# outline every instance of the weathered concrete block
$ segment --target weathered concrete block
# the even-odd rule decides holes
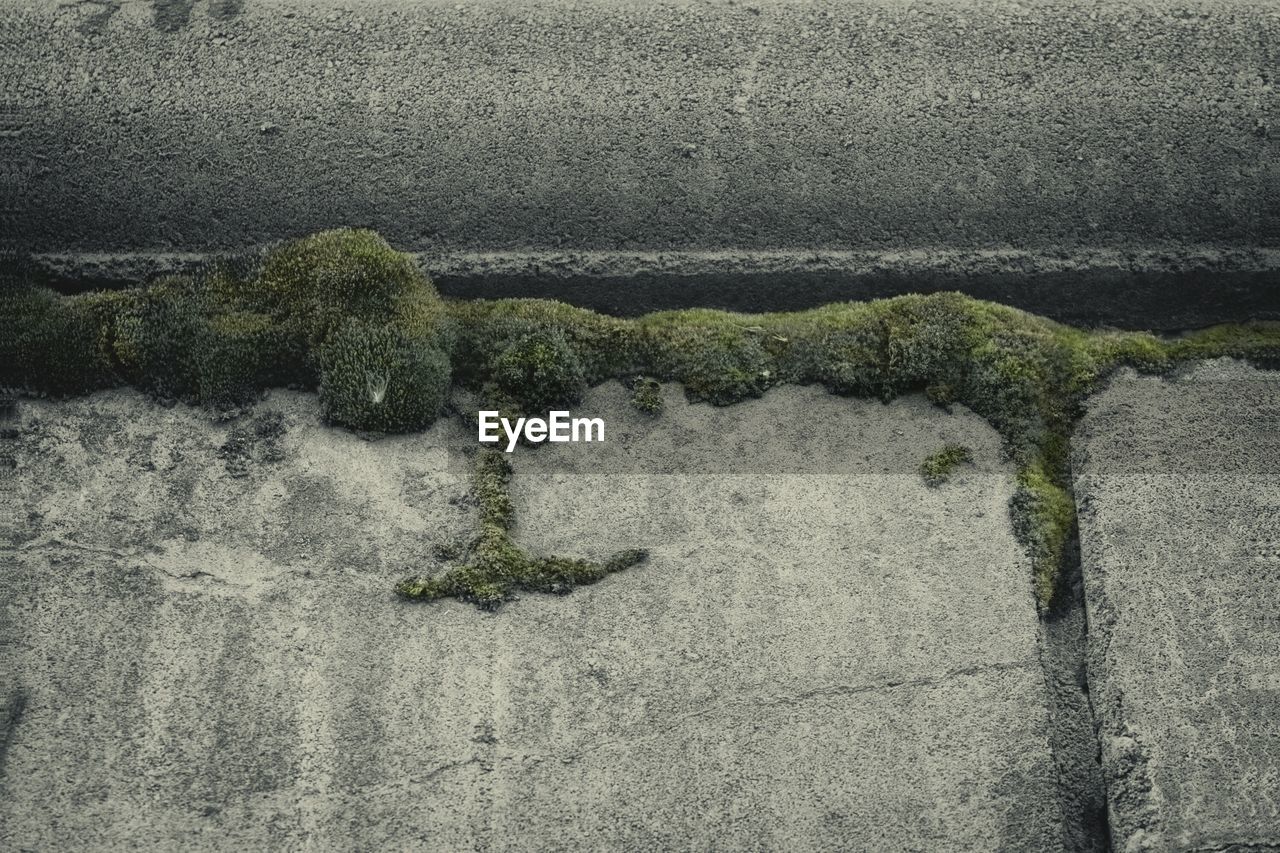
[[[1280,375],[1225,361],[1205,364],[1175,381],[1124,374],[1093,400],[1078,435],[1074,462],[1089,623],[1089,679],[1098,720],[1116,850],[1272,850],[1280,845],[1280,545]]]
[[[791,387],[727,410],[685,405],[671,388],[667,413],[655,421],[630,410],[619,385],[594,391],[581,410],[604,416],[612,429],[604,446],[547,446],[515,453],[516,538],[535,550],[596,557],[617,547],[650,547],[650,561],[564,597],[526,596],[493,616],[459,603],[410,604],[390,594],[394,579],[429,567],[435,546],[466,537],[474,523],[457,427],[372,443],[319,425],[311,398],[276,391],[258,410],[283,414],[284,436],[228,443],[229,429],[183,407],[163,409],[128,391],[63,403],[22,403],[15,491],[24,518],[1,552],[0,673],[9,710],[4,720],[0,847],[205,849],[322,848],[524,849],[1047,850],[1067,846],[1028,567],[1011,533],[1006,506],[1013,482],[995,433],[970,413],[945,414],[917,399],[884,406]],[[976,461],[939,490],[926,488],[915,469],[921,458],[948,440],[970,445]]]

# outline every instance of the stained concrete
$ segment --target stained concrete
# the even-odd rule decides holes
[[[0,584],[0,676],[7,701],[0,766],[0,847],[7,849],[507,849],[1048,850],[1072,847],[1074,815],[1064,812],[1027,561],[1012,537],[1007,510],[1013,480],[994,431],[962,408],[949,415],[915,398],[884,406],[788,387],[730,409],[685,405],[677,388],[666,388],[668,412],[656,420],[632,411],[617,384],[595,390],[581,409],[607,419],[606,444],[518,450],[513,482],[518,540],[533,550],[596,557],[617,548],[649,547],[650,561],[564,597],[529,595],[490,615],[458,602],[409,603],[391,595],[395,579],[435,567],[437,546],[466,538],[474,522],[461,427],[455,421],[416,436],[370,442],[320,424],[312,396],[274,391],[257,414],[281,413],[285,435],[227,443],[231,429],[185,407],[162,408],[127,390],[61,403],[22,401],[16,436],[4,443],[14,462]],[[938,490],[925,487],[915,469],[921,458],[948,440],[971,446],[976,462]]]
[[[926,287],[983,285],[1021,299],[1017,280],[1029,272],[1016,259],[977,277],[948,253],[1015,249],[1034,253],[1043,301],[1066,281],[1051,275],[1055,255],[1085,266],[1093,295],[1115,301],[1105,321],[1121,317],[1124,300],[1107,294],[1132,290],[1137,301],[1246,301],[1235,312],[1280,311],[1275,264],[1260,267],[1248,251],[1280,248],[1280,173],[1276,169],[1276,49],[1280,15],[1272,1],[987,2],[987,0],[454,2],[452,0],[0,0],[0,79],[4,80],[6,173],[26,246],[36,253],[202,252],[232,250],[335,226],[373,226],[399,248],[431,255],[505,253],[518,261],[512,286],[533,291],[592,268],[584,252],[608,252],[622,275],[595,304],[621,300],[630,311],[678,299],[680,279],[654,277],[636,253],[740,251],[800,253],[751,297],[800,290],[789,304],[803,303],[805,287],[822,291],[821,298],[866,296],[902,288],[913,264],[894,261],[896,251],[941,252],[925,268]],[[873,251],[882,272],[838,263],[833,276],[808,268],[803,254],[814,250]],[[704,304],[732,304],[733,271],[712,280]],[[1099,247],[1132,254],[1091,274],[1085,257]],[[458,282],[459,291],[494,283],[471,275]],[[1055,302],[1061,307],[1082,301],[1069,291]]]
[[[1113,838],[1116,851],[1280,850],[1280,553],[1280,375],[1225,360],[1204,364],[1174,381],[1124,374],[1092,401],[1075,443],[1075,488],[1080,507],[1080,537],[1089,622],[1089,684],[1099,722]]]

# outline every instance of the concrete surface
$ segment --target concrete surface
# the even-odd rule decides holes
[[[754,287],[721,268],[702,304],[787,306],[909,289],[908,281],[1000,294],[1025,307],[1082,302],[1052,267],[1064,259],[1094,278],[1089,294],[1111,301],[1098,319],[1121,322],[1127,300],[1155,309],[1184,300],[1227,303],[1223,319],[1280,310],[1277,264],[1252,251],[1280,249],[1280,184],[1275,81],[1280,9],[1255,0],[1123,0],[1109,3],[936,0],[625,2],[194,0],[0,0],[0,65],[16,219],[32,252],[105,254],[228,251],[343,224],[375,227],[400,249],[426,253],[448,290],[586,288],[593,303],[635,311],[679,302],[689,278],[665,275],[646,253],[742,252],[732,265],[751,267],[751,252],[775,252],[785,267],[756,266]],[[505,282],[466,272],[466,253],[493,254],[512,274]],[[992,249],[1031,253],[984,274],[967,255]],[[823,271],[809,268],[807,252],[872,251]],[[593,278],[591,252],[607,252],[617,280]],[[1091,252],[1116,249],[1123,257],[1090,273]],[[939,252],[920,265],[895,253]]]
[[[513,484],[520,541],[532,548],[589,556],[635,545],[652,549],[650,562],[562,598],[530,595],[491,615],[458,603],[403,603],[390,594],[394,579],[430,568],[435,546],[465,538],[472,523],[460,426],[371,443],[318,424],[314,397],[274,391],[258,412],[282,412],[288,433],[219,457],[230,429],[184,407],[163,409],[126,390],[63,403],[22,401],[16,438],[4,442],[14,462],[0,584],[0,676],[7,705],[0,755],[0,847],[7,849],[501,849],[1054,850],[1080,843],[1063,798],[1027,562],[1012,537],[1006,508],[1013,482],[993,431],[964,409],[948,416],[916,398],[884,406],[791,387],[730,409],[686,405],[669,386],[667,414],[653,421],[629,410],[620,385],[597,388],[581,409],[607,418],[607,444],[517,451]],[[977,461],[939,490],[925,488],[914,468],[946,440],[970,445]]]
[[[1207,363],[1174,382],[1125,374],[1092,401],[1075,443],[1075,486],[1080,508],[1082,561],[1090,624],[1089,677],[1095,712],[1099,718],[1114,845],[1117,851],[1280,851],[1280,547],[1280,375],[1225,361]]]

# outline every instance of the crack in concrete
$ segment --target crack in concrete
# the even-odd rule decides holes
[[[906,689],[920,688],[931,689],[939,687],[952,680],[989,673],[1038,667],[1040,661],[1029,659],[1018,661],[1004,661],[958,668],[934,675],[905,679],[897,679],[871,684],[853,685],[835,684],[805,690],[789,695],[764,695],[767,684],[757,684],[744,696],[713,701],[698,709],[679,715],[670,724],[647,733],[640,738],[632,739],[629,743],[663,737],[693,720],[741,706],[762,707],[791,706],[819,698],[835,698]],[[568,763],[584,756],[618,744],[614,739],[591,744],[560,758]]]
[[[1103,853],[1112,851],[1112,834],[1105,774],[1102,767],[1103,741],[1097,714],[1089,687],[1087,646],[1090,632],[1085,604],[1080,544],[1078,530],[1073,535],[1065,556],[1053,609],[1042,618],[1039,628],[1039,661],[1042,668],[1048,705],[1050,746],[1057,771],[1067,849]]]
[[[790,700],[784,698],[757,704],[792,704],[796,701],[805,701],[820,697],[845,696],[887,691],[903,688],[932,688],[941,686],[951,680],[993,672],[1031,668],[1037,666],[1038,662],[1034,660],[1021,660],[981,664],[949,670],[937,675],[889,681],[880,684],[858,685],[835,685],[802,692]]]
[[[16,730],[25,712],[27,700],[26,692],[20,687],[14,687],[9,692],[5,700],[4,714],[0,716],[2,722],[2,732],[0,732],[0,790],[3,790],[9,750],[13,743]]]
[[[23,551],[55,551],[66,549],[98,554],[111,557],[138,568],[150,569],[169,578],[180,581],[207,579],[211,582],[230,587],[246,589],[252,585],[232,581],[213,573],[199,569],[186,572],[175,572],[146,559],[139,549],[120,549],[62,539],[54,537],[23,543],[14,549],[0,549],[0,553],[6,550]]]

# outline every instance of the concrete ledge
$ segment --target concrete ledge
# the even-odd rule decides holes
[[[1275,169],[1274,43],[1280,42],[1280,11],[1263,2],[978,3],[974,2],[585,2],[300,2],[293,0],[56,3],[51,0],[0,0],[6,104],[13,120],[5,141],[24,244],[34,252],[201,252],[236,249],[338,225],[373,226],[402,249],[427,253],[899,252],[904,250],[1069,252],[1084,246],[1133,251],[1172,245],[1230,250],[1280,247],[1280,180]],[[778,287],[844,288],[799,266]],[[1240,278],[1193,280],[1188,288],[1236,288]],[[1101,273],[1089,295],[1106,294],[1113,279]]]

